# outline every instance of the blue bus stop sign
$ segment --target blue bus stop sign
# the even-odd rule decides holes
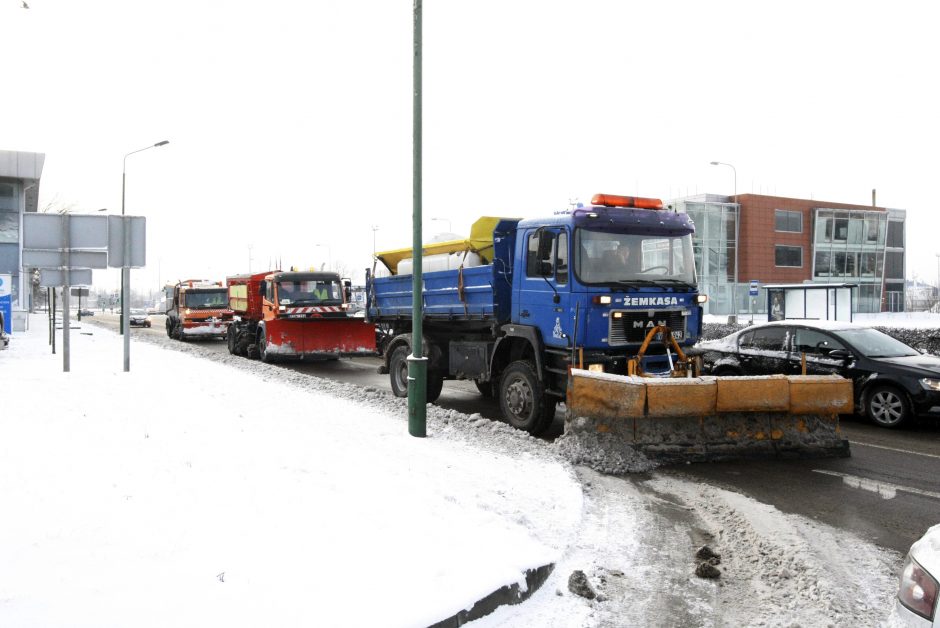
[[[758,296],[759,292],[759,280],[751,280],[749,284],[749,296],[753,297]]]
[[[3,331],[7,334],[12,334],[12,276],[8,274],[0,274],[0,316],[3,322]]]

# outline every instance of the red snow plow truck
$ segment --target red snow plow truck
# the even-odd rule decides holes
[[[284,359],[335,359],[340,357],[377,356],[375,326],[358,317],[351,316],[349,310],[350,284],[342,281],[337,273],[326,272],[267,271],[262,273],[227,277],[229,305],[235,316],[228,334],[228,346],[230,353],[268,362]]]
[[[194,338],[224,338],[232,319],[232,312],[227,306],[226,291],[221,282],[197,279],[188,279],[165,287],[166,305],[166,332],[169,337],[183,341]]]

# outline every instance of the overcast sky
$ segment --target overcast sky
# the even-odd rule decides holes
[[[936,67],[940,54],[931,5],[918,2],[635,2],[624,0],[424,0],[424,210],[427,238],[447,229],[464,235],[479,215],[537,216],[601,192],[670,198],[698,193],[757,193],[868,205],[876,188],[878,205],[908,210],[908,275],[938,281],[934,179],[940,171]],[[126,212],[148,217],[148,266],[131,274],[135,290],[186,277],[213,278],[270,267],[340,265],[359,280],[373,250],[411,245],[412,183],[412,2],[407,0],[202,1],[198,0],[26,0],[0,0],[4,88],[0,106],[0,149],[46,153],[39,203],[120,213],[123,155],[165,139],[171,144],[128,157]],[[96,284],[118,286],[118,271],[95,271]],[[708,165],[713,159],[735,165],[733,169]]]

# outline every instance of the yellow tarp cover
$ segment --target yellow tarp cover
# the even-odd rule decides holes
[[[425,244],[422,248],[422,255],[424,256],[472,251],[481,256],[484,264],[492,263],[493,251],[493,232],[498,222],[507,218],[495,217],[481,217],[472,224],[470,238]],[[397,273],[397,266],[400,261],[412,258],[413,249],[410,247],[375,253],[376,257],[386,266],[393,275]]]

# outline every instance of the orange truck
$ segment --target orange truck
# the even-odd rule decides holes
[[[284,359],[335,359],[340,357],[377,356],[375,326],[350,314],[351,283],[342,281],[338,274],[327,272],[267,271],[260,273],[227,277],[228,305],[235,314],[227,339],[230,353],[268,362]]]
[[[196,279],[188,279],[165,287],[166,302],[166,332],[169,337],[183,341],[194,338],[225,338],[233,318],[233,312],[228,306],[227,291],[221,282]]]

